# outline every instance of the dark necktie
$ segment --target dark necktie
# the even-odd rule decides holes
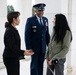
[[[40,17],[40,25],[43,25],[41,19]]]

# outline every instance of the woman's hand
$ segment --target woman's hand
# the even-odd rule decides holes
[[[48,65],[52,65],[52,60],[49,60],[47,57],[46,60]]]
[[[33,50],[29,49],[31,50],[26,50],[24,53],[24,55],[29,56],[34,54]]]
[[[48,60],[48,65],[52,65],[52,60],[50,60],[49,62]]]
[[[47,58],[46,57],[47,65],[49,63],[49,59]]]

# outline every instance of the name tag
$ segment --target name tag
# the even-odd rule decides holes
[[[32,28],[37,28],[37,26],[32,26]]]

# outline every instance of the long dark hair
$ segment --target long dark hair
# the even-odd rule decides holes
[[[16,12],[11,12],[7,14],[7,18],[8,22],[5,22],[5,28],[9,27],[13,21],[13,17],[14,18],[16,19],[20,14],[20,12],[14,11]]]
[[[54,28],[55,32],[53,37],[55,37],[54,40],[56,40],[57,43],[61,42],[62,44],[63,42],[63,40],[65,36],[67,30],[70,31],[71,35],[71,42],[72,40],[72,34],[67,21],[66,17],[62,14],[56,14],[55,17],[56,19]]]

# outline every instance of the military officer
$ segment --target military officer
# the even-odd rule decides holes
[[[48,45],[50,38],[48,27],[48,19],[45,17],[43,17],[44,11],[46,5],[44,3],[41,3],[37,4],[33,6],[35,10],[35,14],[36,13],[34,16],[27,19],[25,30],[25,39],[26,49],[29,50],[33,50],[34,51],[34,55],[31,56],[31,65],[30,67],[31,73],[29,74],[34,75],[43,75],[43,64],[46,50],[46,46]]]

